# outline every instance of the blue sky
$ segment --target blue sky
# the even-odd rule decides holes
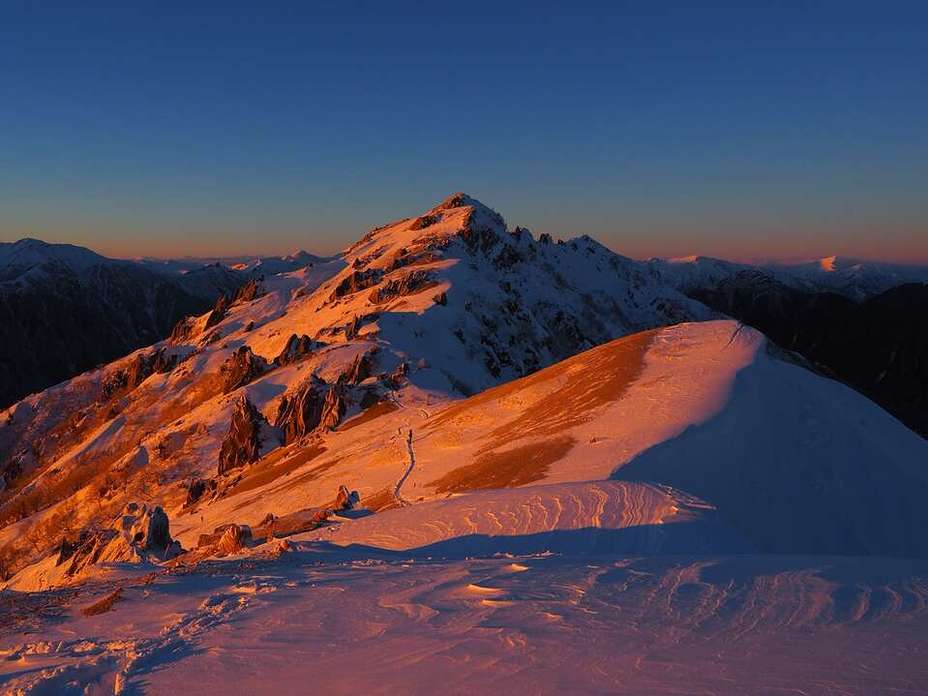
[[[928,6],[923,3],[786,2],[726,3],[506,3],[496,2],[93,3],[5,2],[0,34],[0,240],[29,236],[83,244],[113,255],[283,252],[301,247],[326,253],[343,247],[378,223],[420,212],[453,191],[464,190],[502,212],[509,222],[558,235],[591,234],[629,256],[701,253],[733,257],[853,255],[928,262]]]

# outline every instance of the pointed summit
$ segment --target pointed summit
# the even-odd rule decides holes
[[[487,206],[463,192],[456,192],[451,194],[431,210],[438,211],[464,207],[481,207],[486,208]]]

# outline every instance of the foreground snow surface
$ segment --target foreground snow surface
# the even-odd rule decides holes
[[[100,564],[90,574],[62,582],[52,554],[20,571],[0,594],[0,691],[11,693],[499,693],[760,694],[928,694],[928,560],[925,546],[928,444],[860,395],[784,358],[756,332],[726,321],[676,325],[610,342],[527,376],[454,401],[412,388],[397,394],[387,408],[353,416],[318,441],[283,447],[252,465],[223,497],[185,510],[176,489],[156,488],[171,517],[171,533],[188,548],[221,523],[257,524],[263,517],[327,503],[340,483],[360,492],[361,509],[343,512],[322,528],[245,550],[240,556],[175,566]]]
[[[928,561],[772,555],[641,556],[537,554],[466,559],[299,542],[277,560],[228,560],[150,576],[135,572],[114,581],[29,596],[28,604],[1,601],[0,686],[5,693],[331,693],[499,693],[517,688],[526,693],[735,694],[916,694],[928,691]],[[119,586],[123,594],[108,613],[87,617],[80,611]]]

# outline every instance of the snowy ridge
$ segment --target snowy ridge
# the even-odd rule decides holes
[[[455,194],[423,215],[373,230],[337,259],[259,280],[248,298],[225,304],[176,328],[174,337],[14,405],[4,413],[0,444],[7,493],[0,509],[13,524],[0,530],[0,545],[32,528],[34,535],[56,515],[74,509],[74,524],[86,525],[94,514],[81,501],[95,498],[99,486],[108,491],[106,510],[112,515],[133,496],[152,494],[144,482],[153,470],[166,472],[168,485],[153,494],[175,509],[190,477],[215,477],[216,458],[229,427],[232,406],[243,392],[268,422],[276,421],[284,399],[313,376],[333,386],[359,358],[369,361],[377,383],[362,383],[345,398],[343,419],[359,412],[364,392],[411,408],[425,409],[529,373],[602,342],[646,328],[710,316],[704,307],[642,274],[636,263],[616,255],[587,237],[562,243],[516,228],[509,231],[500,215],[463,194]],[[247,350],[262,367],[229,392],[223,388],[223,371],[238,349]],[[310,352],[291,363],[275,362],[295,336],[311,341]],[[155,350],[172,366],[147,376],[135,367],[149,360]],[[41,499],[42,491],[65,485],[67,501]],[[117,489],[103,483],[107,479],[127,481]]]
[[[414,693],[498,691],[644,693],[833,691],[843,693],[921,692],[928,688],[924,636],[928,626],[928,510],[928,443],[860,394],[801,365],[752,328],[720,319],[661,282],[659,275],[584,238],[561,243],[508,227],[497,213],[461,193],[421,215],[374,229],[338,258],[251,281],[207,313],[180,321],[168,339],[19,402],[1,415],[0,551],[9,579],[0,586],[0,689],[17,692],[175,693],[179,682],[203,692],[293,690],[320,682],[331,693]]]
[[[294,271],[309,266],[331,261],[333,257],[325,257],[314,255],[302,249],[291,254],[275,256],[195,257],[167,258],[143,257],[132,260],[137,263],[161,273],[185,274],[201,269],[206,266],[220,266],[230,270],[251,275],[273,275]]]
[[[323,541],[341,546],[360,545],[433,557],[454,557],[492,555],[498,553],[526,554],[547,552],[656,554],[686,551],[741,551],[750,547],[720,524],[711,506],[672,489],[645,484],[607,481],[602,482],[543,485],[510,490],[488,490],[372,515],[302,536],[296,539]]]
[[[5,280],[22,275],[32,269],[48,264],[63,266],[73,271],[80,272],[92,266],[113,261],[88,249],[68,244],[51,244],[35,239],[26,238],[12,243],[0,242],[0,280]]]

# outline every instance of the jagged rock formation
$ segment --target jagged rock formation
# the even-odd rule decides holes
[[[295,333],[291,335],[282,351],[274,358],[273,363],[278,366],[282,366],[295,363],[310,356],[316,348],[316,343],[308,336],[304,334],[299,336]]]
[[[409,295],[435,285],[429,273],[425,271],[414,271],[399,278],[392,279],[373,289],[369,297],[371,303],[380,304],[396,297]]]
[[[236,402],[233,409],[230,427],[228,433],[222,443],[219,455],[218,473],[222,475],[236,468],[242,467],[259,459],[263,442],[262,434],[263,426],[267,426],[267,421],[243,393]]]
[[[345,324],[344,330],[345,340],[347,341],[354,340],[357,336],[362,322],[362,318],[356,314],[349,323]]]
[[[216,556],[227,556],[241,552],[246,546],[251,537],[250,530],[244,527],[234,524],[230,524],[224,531],[216,544]]]
[[[73,541],[65,539],[61,542],[55,566],[58,567],[67,562],[68,566],[63,573],[68,577],[72,577],[88,566],[96,564],[107,545],[119,534],[113,529],[85,529],[80,532],[77,538]]]
[[[104,562],[164,561],[175,557],[184,551],[179,543],[171,538],[168,516],[160,506],[151,507],[145,504],[129,503],[111,528],[84,528],[75,540],[63,539],[59,547],[55,567],[66,565],[62,574],[68,578],[77,577],[89,567]]]
[[[168,516],[160,506],[149,508],[141,508],[132,502],[127,509],[129,514],[123,516],[123,524],[124,530],[128,524],[128,531],[134,543],[142,550],[149,551],[165,550],[171,542]]]
[[[204,326],[204,330],[213,327],[222,321],[225,317],[228,311],[230,304],[229,297],[223,294],[216,302],[212,310],[208,316]]]
[[[406,380],[409,372],[409,366],[406,361],[402,361],[397,366],[389,376],[388,375],[387,382],[395,389],[400,388]]]
[[[351,364],[346,372],[342,376],[345,383],[353,385],[359,384],[372,375],[373,363],[373,351],[369,351],[358,355]]]
[[[340,511],[353,509],[358,504],[360,497],[356,491],[352,492],[344,485],[340,485],[332,509],[336,511]]]
[[[294,393],[285,395],[279,404],[277,416],[274,423],[275,427],[283,429],[286,444],[293,442],[315,430],[320,425],[329,387],[325,382],[313,376],[298,387]]]
[[[278,413],[273,425],[283,431],[285,444],[289,444],[317,431],[334,430],[345,416],[349,402],[349,392],[348,385],[356,384],[366,377],[370,369],[370,356],[360,355],[339,377],[336,383],[330,384],[314,376],[303,382],[292,392],[285,395],[278,406]],[[360,397],[353,395],[352,402]]]
[[[195,328],[195,321],[196,317],[192,316],[185,316],[178,321],[173,328],[168,338],[168,342],[173,345],[177,345],[183,343],[193,336]]]
[[[234,294],[231,304],[233,305],[252,301],[263,295],[265,291],[262,284],[263,276],[250,280],[240,287]]]
[[[320,418],[319,424],[319,428],[323,430],[334,430],[343,418],[347,407],[343,388],[341,384],[335,384],[330,387],[327,393]]]
[[[128,367],[114,372],[104,381],[101,387],[101,397],[104,401],[124,390],[130,390],[135,388],[151,375],[157,373],[165,373],[171,371],[178,364],[178,356],[168,354],[165,348],[161,347],[149,353],[139,353],[133,360]]]
[[[349,491],[346,486],[340,485],[334,501],[331,505],[312,508],[307,508],[279,516],[270,513],[255,527],[233,523],[222,524],[209,533],[199,535],[196,552],[187,561],[192,562],[211,556],[220,557],[241,553],[250,547],[262,544],[272,539],[279,539],[316,529],[325,523],[334,512],[352,509],[359,503],[360,497],[356,491]]]
[[[250,347],[243,345],[235,350],[223,365],[221,369],[223,380],[223,393],[229,393],[249,383],[265,372],[269,367],[266,359],[253,353]]]
[[[361,291],[362,290],[373,286],[380,282],[384,274],[383,270],[379,269],[366,269],[364,270],[354,271],[342,279],[334,288],[329,298],[329,302],[333,302],[341,298]]]
[[[187,489],[187,494],[184,505],[185,509],[191,507],[216,491],[218,487],[217,482],[213,479],[208,479],[196,478],[189,482]]]
[[[279,517],[274,516],[265,520],[264,524],[254,529],[253,533],[256,538],[264,541],[274,538],[282,538],[313,530],[326,523],[331,511],[327,508],[321,507],[319,508],[309,508],[290,513]]]

